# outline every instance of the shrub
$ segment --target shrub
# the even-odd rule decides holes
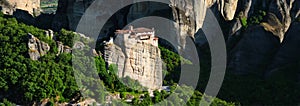
[[[246,17],[242,17],[241,20],[242,25],[243,27],[247,27],[248,26],[247,22],[247,18]]]
[[[260,10],[256,12],[255,13],[252,17],[251,16],[249,22],[248,20],[249,25],[253,25],[260,24],[263,20],[266,15],[266,12],[261,10]]]

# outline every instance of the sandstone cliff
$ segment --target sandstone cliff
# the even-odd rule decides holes
[[[161,89],[162,83],[162,61],[160,57],[161,56],[160,51],[158,47],[158,39],[154,37],[153,33],[148,29],[140,28],[130,30],[126,30],[119,33],[114,42],[112,38],[108,43],[107,41],[104,52],[104,57],[106,61],[109,65],[112,64],[116,64],[118,67],[118,73],[117,73],[119,77],[123,78],[127,76],[135,80],[139,81],[140,84],[150,89],[150,90]]]
[[[229,38],[227,42],[234,45],[233,49],[229,49],[230,53],[229,57],[229,63],[230,71],[233,71],[235,73],[240,73],[245,74],[254,73],[260,76],[264,76],[264,74],[269,74],[273,72],[272,70],[276,70],[277,68],[285,66],[293,62],[300,61],[300,59],[294,58],[292,59],[294,53],[297,53],[297,49],[291,45],[298,42],[290,39],[298,39],[290,32],[296,33],[295,23],[297,23],[296,17],[300,10],[299,5],[300,2],[297,0],[266,0],[262,1],[256,0],[248,0],[252,2],[250,10],[246,13],[248,17],[252,17],[254,14],[255,8],[258,8],[262,10],[266,10],[267,14],[264,18],[263,22],[258,25],[254,26],[249,26],[246,29],[241,27],[242,23],[240,22],[235,22],[235,26],[232,27],[233,31],[233,36]],[[290,29],[290,25],[294,22],[294,27]],[[295,51],[293,52],[286,52],[288,51]],[[243,10],[240,11],[243,12]]]
[[[15,10],[16,12],[16,9],[19,9],[27,11],[31,14],[35,16],[40,14],[40,0],[2,0],[0,3],[1,8],[2,6],[2,11],[3,13],[12,15]]]

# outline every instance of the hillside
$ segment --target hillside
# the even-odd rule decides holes
[[[197,87],[190,101],[174,97],[173,100],[180,101],[179,104],[168,101],[164,105],[182,105],[184,100],[189,105],[199,104],[200,99],[205,91],[210,78],[214,79],[223,78],[222,76],[212,76],[211,72],[220,66],[214,66],[213,62],[218,62],[225,58],[227,62],[221,63],[226,65],[226,73],[221,87],[216,100],[211,105],[299,105],[300,89],[300,51],[299,47],[300,43],[300,0],[181,0],[167,0],[170,4],[155,2],[140,2],[123,7],[114,13],[113,9],[128,2],[109,0],[105,2],[94,0],[41,0],[41,5],[37,5],[31,0],[20,1],[12,0],[1,0],[0,5],[4,13],[10,15],[1,15],[0,26],[1,60],[0,75],[0,99],[7,103],[10,101],[17,104],[31,104],[45,101],[56,104],[68,102],[74,103],[79,101],[90,100],[78,93],[82,90],[93,97],[98,96],[102,98],[93,98],[97,101],[104,101],[103,92],[86,90],[85,86],[78,87],[73,74],[72,48],[75,43],[71,41],[79,35],[87,35],[99,31],[95,47],[90,49],[89,41],[75,44],[80,47],[87,47],[85,54],[92,54],[96,56],[92,58],[83,57],[78,59],[89,61],[95,58],[97,74],[104,79],[101,85],[93,85],[96,80],[83,77],[81,81],[89,86],[101,88],[106,87],[109,92],[108,97],[123,101],[132,100],[131,105],[145,105],[154,104],[173,93],[184,99],[191,92],[189,85],[178,85],[182,71],[193,72],[193,69],[187,70],[181,70],[181,63],[191,68],[196,66],[201,68]],[[115,64],[107,65],[101,56],[104,50],[102,43],[112,38],[117,38],[116,31],[124,28],[133,22],[151,16],[163,18],[175,23],[163,23],[167,21],[153,21],[144,23],[142,27],[160,26],[155,34],[171,37],[168,39],[160,39],[159,47],[164,64],[163,75],[163,85],[170,87],[171,92],[159,91],[153,92],[155,96],[142,91],[130,89],[121,84],[114,72],[119,71]],[[221,44],[217,39],[225,40],[224,48],[226,52],[214,56],[212,45],[208,38],[216,44]],[[122,80],[139,89],[145,89],[136,81],[127,77]],[[77,61],[79,69],[86,70],[90,65]],[[44,12],[54,14],[33,14],[40,7]],[[88,30],[82,34],[71,32],[81,28]],[[91,16],[84,20],[85,24],[78,24],[83,15]],[[194,55],[187,55],[193,52],[192,46],[198,52]],[[98,3],[96,8],[88,8],[93,3]],[[137,64],[138,59],[127,56],[132,60]],[[25,1],[29,1],[28,7],[23,8]],[[79,76],[90,75],[89,70],[84,73]],[[90,26],[104,25],[102,29]],[[200,64],[194,64],[192,60],[199,60]],[[14,2],[23,5],[12,6]],[[178,52],[188,56],[183,58]],[[116,61],[123,59],[111,57]],[[221,59],[212,60],[213,56]],[[177,87],[180,91],[173,91]],[[109,99],[107,102],[116,102]],[[164,30],[169,28],[172,30]],[[178,44],[177,46],[171,44]]]
[[[64,103],[75,104],[85,100],[79,92],[83,87],[78,86],[74,77],[72,65],[72,56],[69,52],[61,53],[57,50],[61,47],[52,38],[45,34],[47,31],[39,29],[35,27],[26,25],[17,21],[15,18],[4,18],[5,16],[1,14],[0,21],[0,40],[1,44],[0,51],[1,58],[0,77],[0,104],[9,105],[17,104],[20,105],[25,105],[66,104]],[[130,95],[147,95],[147,92],[136,91],[127,88],[118,81],[114,73],[108,73],[103,58],[95,56],[95,59],[98,73],[100,77],[104,77],[106,78],[101,85],[92,85],[101,88],[106,87],[111,94],[118,92],[122,94],[126,93]],[[43,42],[49,45],[51,49],[37,60],[32,60],[29,54],[33,52],[27,45],[29,39],[28,33],[33,34],[38,42]],[[165,92],[163,93],[155,93],[153,97],[145,96],[143,101],[136,101],[132,103],[133,105],[152,104],[162,100],[170,95],[169,93]],[[72,40],[69,39],[77,36],[73,32],[62,30],[58,33],[54,33],[54,36],[59,36],[55,39],[62,41],[64,45],[73,46]],[[85,91],[91,93],[93,93],[95,98],[90,97],[101,104],[105,104],[104,96],[108,93],[101,90],[97,90],[95,91]],[[191,92],[189,86],[173,86],[172,91],[181,94],[180,92]],[[197,104],[197,102],[203,95],[198,90],[188,103],[191,105]],[[89,73],[81,73],[83,78],[82,83],[86,82],[87,83],[94,84],[95,79],[83,76]],[[216,105],[234,105],[234,103],[228,103],[217,98],[213,103]],[[174,88],[187,89],[181,91],[179,90],[173,91]],[[178,104],[178,102],[173,103],[170,101],[164,103],[171,104]],[[126,80],[134,83],[136,82],[127,78]],[[110,65],[109,70],[116,70]],[[125,96],[121,96],[121,100],[125,100]],[[176,101],[181,101],[178,97]],[[85,68],[84,64],[81,68]]]

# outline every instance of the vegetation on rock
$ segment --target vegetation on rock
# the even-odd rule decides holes
[[[28,26],[22,23],[17,22],[15,18],[5,18],[1,14],[0,21],[0,57],[1,55],[0,68],[0,105],[28,104],[39,103],[47,98],[51,101],[46,104],[54,104],[66,102],[74,103],[77,101],[82,100],[82,94],[89,94],[91,98],[95,98],[100,103],[104,103],[106,95],[114,93],[120,93],[123,100],[128,96],[125,95],[135,95],[135,98],[132,103],[134,105],[148,105],[156,103],[163,100],[171,94],[165,91],[154,91],[154,97],[150,97],[148,92],[139,91],[138,88],[131,89],[121,82],[125,82],[130,86],[138,87],[139,83],[127,77],[123,79],[119,79],[115,73],[117,70],[116,66],[112,65],[107,68],[104,60],[99,56],[91,58],[82,56],[75,57],[86,61],[94,60],[96,64],[95,68],[100,78],[103,78],[99,86],[95,84],[97,79],[86,77],[92,74],[87,68],[89,66],[76,60],[78,59],[73,60],[79,67],[72,67],[72,54],[63,53],[56,56],[57,51],[56,42],[45,35],[45,31],[32,26]],[[51,50],[37,61],[31,60],[28,55],[27,38],[28,32],[34,35],[39,39],[47,43],[51,46]],[[170,72],[178,67],[180,58],[176,53],[163,49],[164,58],[167,60],[167,66]],[[67,46],[72,46],[73,42],[70,38],[75,37],[74,33],[66,30],[61,30],[60,34],[57,39],[64,42]],[[174,84],[172,88],[183,89],[179,92],[175,91],[171,91],[183,98],[185,97],[184,92],[188,90],[182,90],[190,88],[187,86],[178,86]],[[191,105],[197,104],[201,97],[204,95],[197,91],[188,103]],[[87,86],[98,88],[106,89],[110,92],[105,92],[96,89],[95,91],[85,90],[86,86],[78,85],[78,83],[90,84]],[[220,105],[235,105],[232,103],[228,103],[222,100],[216,99],[213,104]],[[177,103],[179,101],[183,101],[178,98],[173,98],[175,102],[169,101],[164,103],[168,105],[183,104],[184,102]],[[123,104],[126,102],[115,102],[115,99],[112,104]],[[87,53],[88,52],[74,52],[80,55]],[[86,69],[86,71],[78,71],[76,69]],[[81,77],[79,81],[76,81],[75,77]],[[189,90],[190,93],[193,94],[193,90]],[[73,76],[75,72],[77,76]],[[139,100],[140,96],[143,100]],[[87,49],[91,49],[88,46]]]

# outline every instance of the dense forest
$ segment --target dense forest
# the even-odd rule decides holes
[[[78,86],[74,75],[77,71],[72,66],[72,54],[68,53],[64,53],[57,55],[57,47],[56,42],[45,35],[45,31],[37,28],[33,26],[29,26],[17,21],[15,18],[1,14],[0,21],[0,54],[1,58],[0,63],[0,105],[30,105],[34,104],[36,105],[46,100],[48,101],[47,105],[51,105],[63,103],[76,103],[87,99],[81,94],[91,94],[90,98],[94,99],[99,103],[105,103],[105,96],[119,93],[122,100],[113,100],[112,105],[124,104],[127,97],[127,95],[136,95],[129,104],[138,105],[148,105],[157,103],[169,97],[171,100],[160,102],[164,105],[181,105],[186,103],[189,105],[195,105],[199,103],[203,94],[198,91],[192,90],[189,86],[183,85],[177,85],[175,75],[181,70],[177,70],[180,62],[180,56],[174,52],[162,47],[162,57],[165,61],[168,70],[165,70],[167,75],[168,76],[164,82],[166,84],[171,84],[171,92],[163,91],[154,91],[154,97],[150,97],[148,92],[129,88],[122,83],[122,81],[126,81],[129,86],[141,87],[138,82],[127,77],[123,79],[119,79],[115,73],[117,69],[115,65],[106,66],[105,62],[101,56],[96,56],[92,59],[87,57],[79,57],[86,60],[94,60],[96,64],[95,68],[100,78],[103,78],[100,84],[90,83],[98,79],[84,77],[91,73],[87,71],[75,74],[85,78],[83,78],[78,82],[85,83],[89,83],[89,85],[98,88],[106,88],[107,92],[99,90],[90,91],[84,90],[85,86]],[[51,48],[49,52],[37,61],[32,60],[29,58],[27,45],[28,39],[28,33],[30,33],[39,39],[49,44]],[[73,38],[76,39],[77,35],[72,32],[63,29],[59,32],[54,32],[58,40],[63,42],[64,45],[73,46]],[[234,103],[224,101],[216,98],[213,103],[213,105],[234,105]],[[187,100],[183,100],[186,96],[191,96],[191,99]],[[82,64],[79,68],[86,68],[86,65]],[[88,46],[90,41],[83,42]],[[175,94],[175,96],[171,96],[171,94]]]

